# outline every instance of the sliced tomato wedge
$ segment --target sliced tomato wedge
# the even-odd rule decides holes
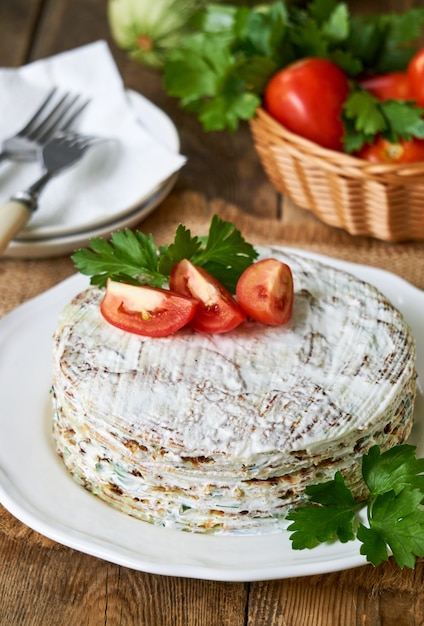
[[[113,281],[108,279],[105,295],[100,306],[101,313],[107,322],[125,331],[149,337],[163,337],[171,334],[182,328],[193,318],[198,305],[195,300],[172,292],[168,290],[144,286],[137,286]]]
[[[194,265],[188,259],[184,259],[172,267],[169,281],[170,289],[180,294],[193,298],[198,301],[198,306],[190,325],[197,330],[208,333],[223,333],[233,329],[246,319],[246,315],[229,292],[217,279],[201,268]]]
[[[269,258],[257,262],[248,267],[239,278],[236,288],[236,293],[239,304],[252,319],[270,325],[284,325],[290,320],[292,314],[294,297],[293,279],[290,267],[286,264],[273,258]]]

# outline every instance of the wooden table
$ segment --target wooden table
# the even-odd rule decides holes
[[[219,582],[157,575],[136,571],[95,558],[47,540],[27,528],[4,510],[0,522],[0,626],[108,625],[131,624],[139,626],[416,626],[424,624],[423,562],[419,562],[414,570],[401,571],[391,562],[374,569],[370,566],[319,576],[259,582]],[[254,149],[249,129],[244,124],[237,133],[204,133],[195,119],[180,111],[176,102],[166,96],[162,88],[160,75],[131,61],[114,45],[109,33],[104,0],[2,0],[0,4],[0,65],[13,67],[100,39],[108,41],[127,87],[140,92],[168,113],[178,128],[181,140],[181,152],[189,158],[169,199],[176,206],[190,198],[202,203],[219,202],[235,207],[248,217],[261,218],[260,224],[298,233],[298,241],[313,248],[316,235],[331,243],[335,255],[354,257],[365,246],[374,251],[374,243],[332,233],[330,228],[319,225],[314,217],[280,198],[266,177]],[[10,297],[3,313],[72,272],[70,261],[66,259],[19,262],[0,260],[0,296],[10,289]],[[350,4],[354,11],[400,10],[422,4],[422,0],[354,0]],[[45,284],[32,284],[29,279],[21,289],[10,287],[11,273],[25,264],[27,271],[43,268],[47,276]],[[393,246],[380,249],[393,260],[402,275],[402,257],[410,248]],[[309,242],[301,234],[312,225],[317,227]],[[412,249],[418,256],[423,251],[419,244]],[[405,276],[409,278],[415,268],[407,268]]]

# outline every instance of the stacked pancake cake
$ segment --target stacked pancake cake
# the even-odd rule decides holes
[[[405,441],[412,427],[416,383],[414,339],[401,314],[373,287],[347,273],[308,258],[276,248],[260,249],[261,257],[275,257],[291,266],[295,288],[293,316],[288,325],[276,327],[247,321],[231,332],[214,335],[199,333],[187,327],[166,338],[146,338],[114,328],[104,320],[98,308],[104,292],[92,286],[76,297],[62,312],[54,339],[53,384],[54,411],[53,430],[56,447],[70,473],[84,487],[122,512],[154,524],[195,532],[260,533],[275,532],[287,526],[285,518],[290,508],[302,502],[306,486],[331,479],[339,469],[358,498],[361,456],[376,443],[383,450]]]

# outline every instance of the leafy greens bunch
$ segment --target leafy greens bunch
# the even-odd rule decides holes
[[[420,35],[424,24],[424,8],[417,8],[401,13],[351,16],[347,4],[336,0],[314,0],[303,7],[281,0],[269,4],[257,5],[252,7],[220,4],[211,4],[193,18],[194,32],[182,38],[177,46],[169,52],[164,65],[164,84],[168,94],[179,99],[182,107],[197,116],[206,131],[235,130],[241,120],[251,119],[260,103],[265,87],[271,76],[294,61],[311,56],[326,58],[337,64],[352,79],[367,73],[374,74],[404,70],[415,51],[413,44]],[[424,136],[424,130],[419,120],[420,114],[412,110],[412,103],[402,103],[394,110],[359,89],[354,89],[353,100],[346,109],[346,151],[352,152],[381,132],[393,141],[396,137]]]
[[[91,285],[105,286],[108,278],[118,282],[162,287],[166,285],[173,265],[185,258],[209,272],[227,288],[231,293],[235,293],[235,286],[240,275],[258,256],[253,246],[245,241],[240,232],[231,222],[226,222],[214,214],[206,237],[192,236],[190,230],[180,224],[177,228],[173,243],[157,248],[152,235],[146,235],[140,231],[125,230],[112,233],[110,241],[99,237],[90,240],[90,249],[78,249],[72,256],[75,265],[82,274],[91,276]]]
[[[344,543],[356,538],[362,543],[360,551],[375,566],[388,559],[390,549],[395,560],[400,567],[414,568],[416,557],[424,557],[424,459],[416,459],[415,448],[407,444],[401,444],[381,453],[378,446],[374,446],[362,458],[362,475],[365,489],[369,494],[362,500],[357,502],[349,488],[345,484],[342,474],[337,472],[333,480],[320,484],[307,487],[306,492],[311,503],[293,510],[286,517],[292,521],[289,527],[293,549],[313,548],[321,543],[338,539]],[[365,524],[360,521],[360,511],[366,508],[367,520]]]

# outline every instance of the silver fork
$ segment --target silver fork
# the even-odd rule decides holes
[[[54,103],[54,97],[57,91],[56,86],[48,94],[26,125],[13,136],[2,141],[0,153],[0,162],[6,159],[21,161],[35,160],[42,145],[57,131],[64,131],[70,128],[73,123],[87,105],[89,100],[82,101],[79,95],[73,95],[67,92]]]
[[[43,167],[44,171],[41,177],[37,180],[26,190],[17,192],[7,203],[0,208],[0,254],[5,250],[8,244],[16,234],[27,222],[38,206],[39,195],[50,180],[65,169],[78,162],[93,145],[107,140],[98,137],[81,135],[69,132],[60,132],[47,142],[42,151]]]

